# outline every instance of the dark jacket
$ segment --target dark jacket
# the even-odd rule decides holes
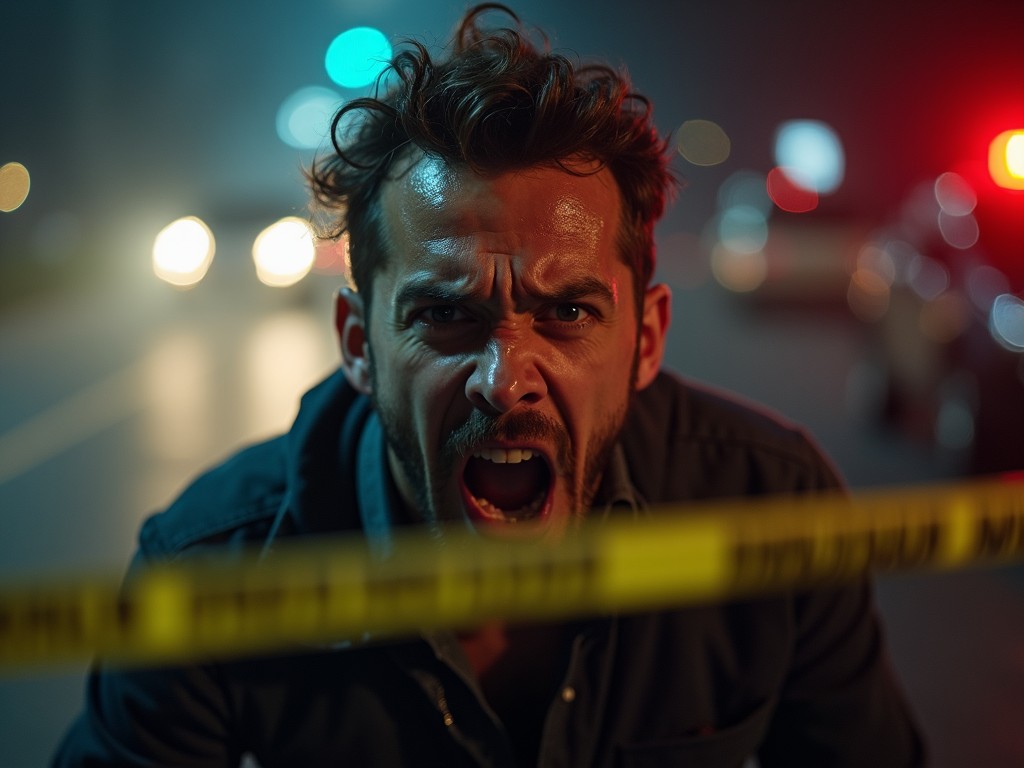
[[[739,766],[756,754],[762,766],[908,766],[922,763],[922,746],[887,662],[869,584],[647,614],[599,618],[583,623],[575,637],[568,669],[547,713],[539,758],[542,766]],[[55,765],[116,765],[263,766],[512,766],[514,749],[483,697],[451,634],[437,633],[413,640],[178,668],[123,671],[97,669],[88,680],[86,707],[60,748]],[[287,435],[246,449],[197,480],[168,510],[149,519],[141,529],[138,561],[188,556],[205,547],[223,548],[341,529],[383,525],[363,508],[391,495],[375,414],[338,373],[305,395],[296,423]],[[635,495],[644,503],[809,491],[837,486],[837,476],[802,432],[753,408],[663,374],[637,397],[620,444]]]

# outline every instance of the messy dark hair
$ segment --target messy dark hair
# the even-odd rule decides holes
[[[440,158],[453,168],[465,167],[482,176],[540,165],[558,165],[570,173],[582,173],[565,161],[590,161],[609,169],[616,181],[623,201],[619,246],[622,259],[632,271],[638,303],[655,270],[654,228],[675,182],[668,168],[667,142],[653,128],[650,101],[632,90],[626,78],[605,65],[575,66],[567,57],[550,52],[546,38],[539,47],[529,40],[517,15],[505,6],[487,2],[468,11],[453,34],[448,58],[435,61],[422,43],[407,40],[408,48],[397,54],[378,84],[378,96],[356,99],[344,105],[333,118],[331,131],[334,154],[314,163],[308,174],[314,199],[330,217],[328,237],[348,234],[352,281],[369,305],[372,279],[389,254],[380,207],[381,183],[395,175],[397,160],[418,151]],[[481,16],[492,9],[508,15],[515,25],[494,30],[481,27]],[[394,81],[385,90],[379,83]]]

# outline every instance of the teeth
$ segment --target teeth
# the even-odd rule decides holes
[[[482,449],[473,453],[474,457],[502,464],[506,463],[515,464],[530,460],[536,455],[531,449],[517,449],[490,448],[488,449]]]
[[[543,489],[531,502],[516,510],[504,510],[496,506],[486,499],[474,497],[475,501],[488,516],[512,523],[536,517],[541,510],[547,498],[547,489]],[[517,464],[537,458],[540,454],[528,448],[482,448],[473,453],[473,457],[499,464]]]
[[[474,497],[475,500],[479,505],[489,516],[501,518],[507,522],[515,523],[522,519],[529,519],[537,515],[544,503],[547,495],[546,491],[540,493],[533,501],[517,510],[513,511],[502,510],[494,505],[486,499]]]

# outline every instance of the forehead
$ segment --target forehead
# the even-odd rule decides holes
[[[620,195],[613,176],[605,169],[581,164],[569,167],[580,173],[571,173],[557,166],[540,166],[483,177],[464,167],[452,167],[438,158],[420,156],[397,178],[386,183],[382,190],[382,211],[392,260],[411,266],[408,261],[429,261],[434,269],[457,269],[458,256],[476,257],[484,253],[502,254],[535,262],[559,261],[563,269],[577,263],[618,260],[618,231],[621,208]]]

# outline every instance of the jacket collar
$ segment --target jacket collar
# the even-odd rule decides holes
[[[366,419],[372,411],[368,399],[352,389],[340,369],[308,391],[302,398],[297,416],[286,438],[287,497],[282,512],[290,516],[297,534],[334,532],[358,526],[354,487],[354,464],[357,441]]]

